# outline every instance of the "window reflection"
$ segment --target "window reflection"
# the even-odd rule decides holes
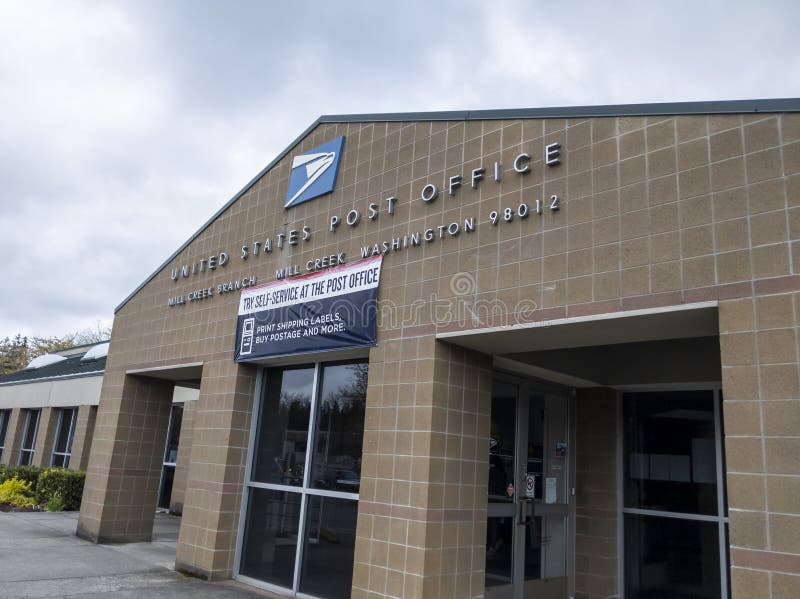
[[[351,591],[358,505],[356,501],[319,497],[309,497],[308,502],[302,572],[300,591],[319,597],[330,598],[349,597]]]
[[[293,581],[301,498],[300,493],[251,489],[240,570],[242,574],[282,586],[292,587]]]
[[[360,482],[363,429],[366,395],[368,364],[364,363],[330,365],[323,368],[319,413],[315,445],[312,484],[313,488],[333,489],[344,492],[359,493]]]
[[[367,361],[266,369],[255,440],[239,573],[245,576],[318,597],[349,597],[351,592],[360,481],[368,366]],[[301,572],[295,572],[295,560],[301,559]]]
[[[305,467],[310,408],[313,389],[314,367],[297,369],[268,369],[266,378],[257,445],[254,457],[253,480],[293,486],[302,486]]]
[[[491,422],[489,455],[488,502],[511,502],[513,493],[509,491],[509,484],[513,490],[514,474],[514,458],[516,439],[516,408],[517,386],[503,381],[495,381],[493,388],[491,414]]]
[[[183,412],[183,405],[179,404],[174,404],[171,409],[171,414],[164,460],[167,463],[176,463],[180,436]]]
[[[625,514],[625,576],[626,596],[647,599],[668,599],[719,598],[721,592],[720,581],[718,525],[714,522],[707,522]]]
[[[67,468],[69,464],[73,439],[75,419],[77,412],[77,408],[66,408],[58,410],[58,425],[51,460],[51,466]]]
[[[713,391],[673,393],[629,393],[624,396],[625,430],[625,506],[629,507],[712,515],[717,513],[716,463]]]

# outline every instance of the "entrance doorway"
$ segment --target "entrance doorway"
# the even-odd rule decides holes
[[[486,598],[510,598],[563,599],[567,597],[570,585],[568,563],[570,552],[574,487],[570,435],[571,393],[566,389],[551,389],[532,382],[497,374],[492,391],[488,499],[486,555]]]

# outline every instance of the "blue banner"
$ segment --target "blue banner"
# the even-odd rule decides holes
[[[239,362],[299,354],[376,345],[376,325],[377,297],[382,255],[347,265],[244,289],[240,298],[234,359]]]

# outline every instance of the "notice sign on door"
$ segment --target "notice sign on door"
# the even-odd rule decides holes
[[[376,331],[377,296],[382,255],[347,265],[254,287],[244,289],[240,298],[234,359],[239,362],[257,359],[376,345]]]
[[[535,474],[530,473],[526,474],[525,481],[525,491],[526,497],[531,498],[535,498]]]

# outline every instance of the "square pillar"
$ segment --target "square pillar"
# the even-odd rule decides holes
[[[577,389],[576,402],[576,469],[575,594],[577,599],[610,599],[618,596],[617,501],[617,396],[616,390],[605,388]]]
[[[46,407],[41,409],[33,454],[32,465],[40,467],[49,467],[51,463],[52,453],[56,430],[58,426],[59,410],[54,408]]]
[[[798,371],[798,310],[800,306],[800,293],[777,293],[770,295],[719,302],[720,339],[723,385],[723,405],[730,540],[731,587],[733,599],[792,596],[789,588],[797,588],[800,577],[800,484],[800,377]]]
[[[173,383],[166,381],[127,375],[122,372],[106,372],[99,406],[92,450],[89,462],[77,532],[78,536],[96,542],[130,542],[151,540],[171,403]]]
[[[170,513],[182,515],[184,500],[186,483],[191,457],[192,441],[193,435],[194,417],[196,410],[197,401],[185,401],[183,405],[183,412],[174,477],[169,509]]]
[[[433,336],[387,341],[371,351],[352,597],[459,598],[480,597],[484,593],[488,470],[492,373],[490,357],[435,341]]]
[[[83,470],[87,469],[94,431],[97,412],[97,406],[87,405],[81,405],[78,409],[73,440],[72,449],[70,460],[70,469]]]
[[[185,488],[183,511],[175,565],[176,569],[208,580],[231,578],[233,572],[239,519],[250,432],[250,422],[254,398],[256,368],[246,365],[238,365],[229,358],[204,364],[199,396],[196,405],[193,424],[191,451]]]
[[[13,408],[10,414],[3,453],[0,458],[4,464],[11,465],[16,465],[18,461],[25,421],[25,413],[23,409],[19,408]]]

